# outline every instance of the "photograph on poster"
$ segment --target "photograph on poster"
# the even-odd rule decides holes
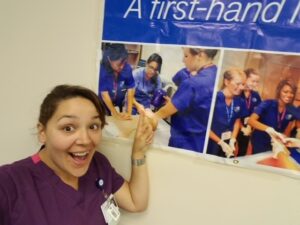
[[[209,136],[209,141],[207,151],[208,154],[216,155],[222,157],[233,157],[241,162],[246,161],[264,165],[300,171],[300,158],[299,147],[290,145],[289,138],[300,138],[300,114],[299,110],[300,102],[300,78],[299,74],[300,70],[300,56],[254,52],[225,50],[218,82],[218,89]]]
[[[154,143],[164,146],[168,146],[201,153],[203,152],[207,129],[207,124],[209,116],[216,78],[218,70],[217,68],[220,52],[215,49],[192,48],[177,46],[151,45],[140,45],[121,43],[102,43],[102,58],[100,63],[99,82],[99,88],[98,93],[100,98],[104,101],[107,111],[109,124],[105,129],[105,134],[117,137],[128,138],[132,138],[137,122],[137,115],[139,111],[145,109],[148,117],[156,129]]]

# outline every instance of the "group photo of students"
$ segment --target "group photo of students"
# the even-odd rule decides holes
[[[141,110],[146,110],[146,115],[151,121],[153,128],[157,130],[158,135],[154,139],[154,143],[166,145],[170,147],[218,156],[225,158],[234,158],[254,155],[267,152],[271,154],[273,159],[282,158],[284,167],[299,170],[299,153],[297,149],[289,147],[287,138],[299,138],[300,134],[299,110],[300,96],[296,89],[299,85],[298,70],[292,66],[300,61],[299,57],[252,52],[232,51],[225,50],[220,60],[220,50],[195,47],[179,47],[144,45],[138,45],[119,43],[102,43],[102,58],[100,63],[99,84],[99,90],[98,94],[105,104],[108,117],[123,131],[127,129],[129,134],[136,126],[135,118]],[[268,164],[275,166],[277,161]]]
[[[162,139],[161,143],[173,147],[203,153],[207,127],[217,73],[218,50],[214,49],[210,49],[182,47],[160,47],[157,49],[152,45],[133,45],[118,43],[102,43],[102,58],[100,63],[99,86],[99,96],[105,104],[107,113],[116,124],[125,124],[120,131],[130,127],[134,127],[135,119],[135,115],[139,114],[139,110],[146,110],[147,117],[151,120],[153,126],[161,135],[155,139]],[[162,127],[166,128],[161,131]]]
[[[289,138],[300,138],[300,133],[299,118],[300,120],[299,95],[297,89],[299,85],[299,71],[295,65],[300,61],[299,57],[263,53],[245,52],[225,51],[222,64],[222,68],[218,83],[218,90],[214,108],[207,150],[208,154],[229,158],[233,157],[248,156],[259,154],[264,157],[269,156],[268,160],[262,160],[261,164],[269,165],[296,170],[300,169],[299,165],[300,159],[298,150],[289,146]]]

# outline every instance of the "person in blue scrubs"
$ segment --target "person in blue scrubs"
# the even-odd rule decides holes
[[[251,142],[253,147],[252,153],[255,154],[272,150],[271,137],[281,140],[284,144],[285,140],[284,135],[290,136],[291,130],[295,119],[289,108],[287,106],[293,103],[297,89],[292,80],[285,79],[280,81],[276,89],[276,99],[266,100],[261,103],[254,111],[251,115],[249,119],[248,124],[255,129],[252,134],[251,138]]]
[[[209,137],[210,137],[207,149],[207,153],[215,155],[222,157],[232,157],[237,148],[236,139],[241,126],[241,119],[247,115],[246,105],[244,100],[240,96],[244,88],[246,77],[245,73],[241,70],[237,68],[233,68],[226,71],[223,75],[223,85],[221,90],[217,94],[212,122]]]
[[[242,156],[246,155],[250,140],[250,136],[252,131],[252,129],[248,123],[249,116],[251,115],[253,111],[261,102],[261,98],[259,94],[256,90],[258,87],[260,76],[258,72],[252,68],[249,68],[244,71],[246,75],[246,81],[244,90],[241,94],[241,96],[244,100],[246,104],[247,114],[247,116],[241,119],[241,129],[239,133],[237,138],[238,146],[239,146],[237,156]]]
[[[135,84],[132,72],[132,68],[127,62],[128,52],[123,44],[107,44],[103,50],[103,54],[100,66],[99,93],[100,98],[104,101],[108,114],[118,119],[126,120],[131,118],[132,109],[134,94],[134,90]],[[123,112],[124,102],[127,91],[127,101],[126,112]],[[119,108],[118,112],[115,107]]]
[[[184,68],[180,70],[173,76],[172,80],[173,82],[177,87],[180,86],[181,83],[186,79],[191,77],[192,76],[190,72],[187,68]]]
[[[155,53],[149,56],[146,63],[146,67],[142,67],[134,70],[133,72],[133,76],[135,81],[135,86],[134,103],[135,107],[133,108],[132,113],[133,115],[137,114],[137,108],[139,107],[150,108],[151,104],[151,101],[155,93],[162,88],[161,80],[159,76],[160,70],[161,72],[162,61],[163,61],[160,55]]]
[[[164,106],[160,108],[157,112],[153,113],[150,111],[146,114],[152,121],[153,127],[156,127],[159,120],[171,116],[171,133],[168,146],[199,152],[203,152],[205,137],[213,93],[217,71],[217,67],[213,64],[213,60],[218,50],[210,49],[188,48],[183,48],[183,52],[184,56],[183,61],[186,67],[186,70],[190,72],[190,78],[183,80],[174,95],[167,102]],[[195,73],[192,71],[198,71]]]

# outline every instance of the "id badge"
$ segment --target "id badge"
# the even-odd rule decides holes
[[[115,200],[113,195],[111,194],[107,199],[101,206],[101,209],[104,216],[105,222],[110,225],[117,225],[119,222],[121,213],[120,215],[120,213],[119,208]]]
[[[230,131],[225,131],[227,132],[223,132],[221,135],[221,139],[224,141],[225,140],[229,140],[231,138],[232,132]]]

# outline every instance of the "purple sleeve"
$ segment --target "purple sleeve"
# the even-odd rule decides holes
[[[129,89],[134,88],[135,86],[135,82],[134,80],[131,66],[128,64],[126,64],[126,66],[124,68],[123,74],[124,73],[126,77],[125,82],[126,87]]]
[[[270,106],[270,102],[268,101],[264,101],[262,102],[254,109],[254,113],[255,113],[260,116],[264,111],[264,110]]]
[[[187,79],[186,82],[184,82],[180,85],[178,89],[173,96],[171,101],[178,111],[182,111],[189,107],[193,98],[194,94],[194,90],[193,89],[189,83]]]
[[[179,70],[173,77],[172,80],[176,86],[180,86],[180,85],[185,79],[189,78],[189,74],[188,70],[184,68],[184,69]]]

